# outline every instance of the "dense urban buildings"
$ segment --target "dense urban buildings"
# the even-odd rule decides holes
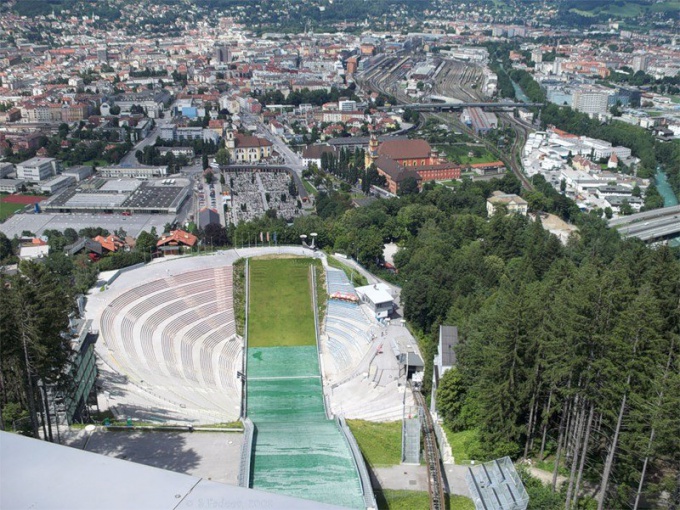
[[[48,2],[11,0],[0,4],[0,419],[3,472],[0,507],[73,508],[104,492],[119,507],[139,483],[142,506],[234,506],[392,508],[406,498],[412,508],[539,508],[675,508],[679,506],[678,321],[680,214],[680,27],[677,0],[562,1],[364,0],[55,0]],[[73,455],[11,439],[13,432],[162,468],[107,461],[103,477],[89,454]],[[39,495],[29,487],[65,468],[78,486],[50,484]],[[33,479],[17,465],[40,454]]]

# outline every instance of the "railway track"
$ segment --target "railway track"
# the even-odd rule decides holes
[[[514,141],[508,153],[502,153],[486,140],[476,135],[453,115],[440,113],[421,113],[423,118],[434,117],[449,125],[454,126],[485,145],[494,155],[504,162],[521,182],[523,187],[529,190],[534,188],[524,173],[519,162],[523,143],[527,136],[527,129],[513,119],[511,115],[502,116],[515,133]],[[476,90],[468,90],[466,85],[470,83],[479,83],[480,77],[475,68],[452,63],[440,72],[440,86],[434,86],[437,92],[466,101],[481,101],[481,94]],[[357,79],[359,85],[377,92],[393,95],[400,101],[404,103],[413,102],[413,99],[402,93],[400,88],[395,85],[397,80],[393,79],[392,72],[383,73],[388,66],[392,70],[398,70],[406,60],[393,57],[382,61],[379,66],[374,67],[364,72]],[[395,67],[395,60],[399,65]]]
[[[424,435],[424,448],[425,458],[428,469],[428,484],[430,499],[430,510],[443,510],[445,506],[444,483],[442,473],[440,456],[434,429],[433,421],[428,408],[420,391],[412,390],[416,404],[422,409],[421,415],[424,419],[422,422],[422,428]]]

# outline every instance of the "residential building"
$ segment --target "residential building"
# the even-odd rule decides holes
[[[50,248],[46,241],[39,238],[32,238],[30,242],[22,244],[20,247],[19,258],[23,260],[32,260],[39,259],[49,256]]]
[[[25,180],[29,182],[39,182],[44,181],[56,175],[61,166],[55,158],[44,158],[36,157],[17,165],[17,178]]]
[[[517,213],[517,214],[526,215],[528,211],[528,203],[523,199],[517,195],[513,194],[506,194],[500,191],[494,191],[491,197],[487,199],[487,212],[489,217],[493,216],[498,208],[502,206],[506,208],[508,214],[512,214]]]
[[[117,236],[113,234],[105,237],[100,235],[96,236],[93,240],[101,245],[103,253],[116,252],[124,250],[126,246],[124,241]]]
[[[170,255],[177,255],[196,246],[198,242],[198,238],[192,234],[180,229],[173,231],[168,235],[164,234],[157,243],[158,249],[165,254]]]
[[[647,53],[633,56],[632,63],[632,68],[634,72],[642,71],[645,72],[647,71],[649,63],[649,57]]]
[[[604,91],[588,89],[580,89],[573,92],[573,102],[572,106],[575,110],[592,115],[605,115],[608,111],[608,105],[609,93]]]
[[[344,100],[340,99],[338,103],[338,109],[341,111],[345,112],[352,111],[356,111],[357,109],[357,105],[356,101],[352,100]]]
[[[161,156],[165,156],[169,153],[173,154],[175,157],[182,156],[192,160],[195,156],[195,152],[193,147],[186,146],[164,147],[157,147],[157,148]]]
[[[228,63],[232,61],[231,49],[229,46],[222,44],[215,44],[214,50],[213,61],[216,63]]]

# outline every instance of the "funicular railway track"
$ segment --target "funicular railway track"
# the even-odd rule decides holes
[[[445,507],[444,484],[443,480],[440,457],[432,419],[428,408],[420,391],[413,390],[413,395],[417,406],[421,407],[423,419],[422,426],[424,437],[424,446],[425,458],[428,468],[428,486],[430,497],[430,506],[431,510],[443,510]]]

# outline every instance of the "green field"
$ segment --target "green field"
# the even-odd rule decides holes
[[[367,463],[372,467],[395,465],[401,463],[401,421],[389,422],[370,422],[362,420],[347,420],[347,423],[358,444]]]
[[[479,440],[479,436],[478,431],[474,429],[457,432],[452,432],[445,425],[443,428],[450,446],[456,464],[467,464],[470,459],[471,461],[471,455],[468,451],[468,447]]]
[[[248,338],[248,347],[302,346],[307,345],[315,345],[316,341],[310,284],[310,260],[302,258],[286,258],[282,259],[250,259],[250,280]]]
[[[12,215],[17,211],[22,209],[27,206],[24,204],[10,203],[4,202],[0,202],[0,221],[3,221]]]
[[[314,186],[308,181],[305,179],[303,179],[303,185],[305,189],[310,195],[314,195],[318,194],[318,192]]]
[[[448,161],[455,162],[462,165],[493,162],[498,160],[498,158],[485,148],[473,145],[440,144],[436,146],[440,152],[441,156],[445,157]],[[470,151],[474,153],[472,157],[469,156]]]
[[[429,493],[421,491],[395,490],[389,490],[375,490],[376,500],[379,510],[428,510],[430,506]],[[471,499],[463,496],[453,495],[446,494],[445,508],[452,510],[474,510],[475,506]]]

